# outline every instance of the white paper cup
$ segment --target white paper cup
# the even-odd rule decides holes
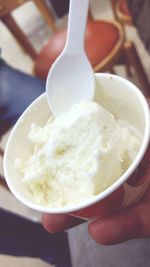
[[[7,183],[10,189],[17,199],[29,207],[40,212],[45,212],[53,214],[59,214],[68,213],[75,216],[86,218],[98,216],[104,216],[117,209],[128,206],[136,202],[142,197],[150,183],[150,148],[149,144],[150,134],[150,116],[148,104],[143,95],[136,86],[121,77],[109,74],[100,73],[95,74],[96,82],[96,89],[95,100],[103,106],[116,117],[118,117],[135,127],[142,134],[142,141],[140,149],[134,161],[120,178],[105,190],[93,198],[89,199],[85,202],[77,205],[57,208],[41,205],[34,203],[25,185],[22,181],[21,175],[16,168],[14,163],[17,158],[27,159],[31,155],[33,146],[32,142],[27,138],[32,122],[40,126],[44,126],[51,115],[47,102],[45,93],[42,95],[31,104],[22,115],[17,122],[12,131],[6,146],[4,158],[4,171]]]

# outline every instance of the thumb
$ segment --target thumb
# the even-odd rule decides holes
[[[89,224],[89,232],[95,241],[102,244],[106,245],[115,244],[131,239],[135,238],[150,237],[150,212],[149,214],[150,206],[150,201],[149,200],[137,205],[118,212],[106,218],[97,219],[97,220]]]

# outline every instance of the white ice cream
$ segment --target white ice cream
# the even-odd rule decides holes
[[[27,186],[33,200],[37,203],[54,207],[60,207],[80,203],[85,200],[98,194],[108,187],[122,175],[133,161],[140,147],[140,140],[125,126],[121,126],[110,113],[109,113],[102,107],[96,103],[91,101],[84,101],[75,105],[65,114],[49,120],[46,125],[42,128],[35,125],[31,125],[31,130],[29,134],[29,138],[33,143],[33,153],[25,162],[20,159],[15,160],[17,167],[23,175],[23,181]]]

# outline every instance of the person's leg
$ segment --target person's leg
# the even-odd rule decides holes
[[[40,223],[36,223],[17,215],[7,211],[0,209],[0,254],[4,254],[16,256],[22,256],[38,258],[42,259],[49,263],[54,264],[58,267],[71,267],[70,255],[69,250],[67,235],[66,233],[49,234],[49,233],[45,231]]]
[[[35,99],[41,94],[45,91],[45,81],[39,79],[30,75],[24,73],[11,67],[2,60],[0,60],[0,136],[15,123],[18,118],[31,102]]]

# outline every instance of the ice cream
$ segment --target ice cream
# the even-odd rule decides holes
[[[32,200],[36,203],[53,207],[63,207],[80,203],[98,194],[115,182],[127,169],[133,161],[137,154],[140,147],[141,141],[125,122],[124,124],[115,118],[100,105],[92,101],[82,101],[71,108],[68,112],[56,117],[49,119],[46,125],[42,127],[32,124],[30,129],[29,138],[33,144],[33,153],[26,161],[21,159],[16,159],[16,166],[23,177],[22,181],[27,187]]]

